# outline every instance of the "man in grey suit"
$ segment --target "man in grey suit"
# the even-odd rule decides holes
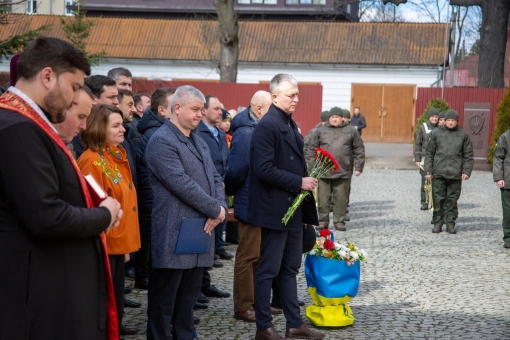
[[[182,217],[201,216],[207,217],[203,232],[211,233],[215,227],[225,219],[227,208],[222,180],[215,170],[207,144],[193,132],[201,120],[205,99],[199,90],[191,86],[182,86],[177,89],[172,100],[171,117],[154,133],[147,146],[146,153],[146,162],[154,198],[152,218],[152,228],[151,247],[153,272],[149,281],[148,320],[147,339],[172,339],[172,329],[177,339],[193,339],[193,307],[200,292],[203,269],[212,266],[214,258],[214,241],[206,254],[174,254]]]

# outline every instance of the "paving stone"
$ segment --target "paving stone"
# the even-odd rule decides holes
[[[459,206],[458,231],[457,235],[431,233],[431,212],[420,210],[419,184],[420,176],[418,171],[400,170],[367,169],[360,177],[353,177],[350,210],[346,232],[334,232],[337,239],[347,238],[369,253],[369,261],[362,264],[360,288],[357,297],[350,302],[356,321],[353,326],[342,328],[321,329],[329,339],[509,339],[510,315],[508,311],[510,282],[509,251],[502,247],[501,212],[500,194],[493,182],[491,172],[474,172],[468,181],[464,181]],[[212,298],[207,310],[196,311],[195,315],[201,319],[196,331],[202,340],[254,339],[256,329],[255,325],[233,319],[233,302],[231,297],[224,299]],[[128,298],[142,302],[142,309],[125,309],[124,325],[141,327],[140,334],[125,339],[145,339],[147,292],[134,289]],[[211,270],[212,283],[220,289],[232,292],[233,261],[223,261],[225,267]],[[303,270],[298,274],[298,296],[310,305],[311,300],[307,292]],[[285,317],[279,315],[274,318],[275,328],[283,333],[285,329]],[[237,246],[227,246],[226,250],[234,254]],[[302,314],[307,324],[313,327],[306,319],[303,306]]]

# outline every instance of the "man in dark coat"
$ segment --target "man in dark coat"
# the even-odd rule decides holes
[[[205,96],[206,101],[204,107],[204,116],[197,128],[197,134],[208,144],[212,159],[214,163],[216,170],[221,177],[224,178],[228,160],[229,150],[225,132],[216,126],[222,121],[222,114],[221,103],[217,97],[210,95]],[[220,256],[220,258],[228,260],[234,257],[232,254],[227,253],[223,246],[223,240],[222,235],[226,226],[222,224],[215,229],[216,237],[216,254]]]
[[[355,106],[354,113],[351,118],[351,125],[353,125],[361,137],[362,133],[362,129],[366,128],[366,123],[365,118],[360,112],[360,108]]]
[[[425,173],[427,179],[432,179],[432,184],[434,208],[432,223],[434,224],[432,231],[434,233],[440,233],[444,222],[443,217],[446,221],[446,231],[451,234],[456,234],[455,223],[458,216],[457,202],[461,193],[461,186],[462,180],[469,180],[473,166],[473,147],[468,135],[463,129],[458,126],[459,114],[454,110],[448,110],[445,114],[445,125],[432,133],[426,147],[425,160]]]
[[[120,204],[111,197],[104,200],[98,208],[90,208],[93,204],[82,176],[66,146],[52,125],[62,122],[65,118],[64,112],[78,99],[84,75],[90,73],[90,67],[84,54],[67,42],[54,38],[37,38],[26,47],[18,63],[19,81],[0,98],[0,231],[0,330],[0,339],[119,339],[115,303],[108,261],[100,235],[121,216]]]
[[[234,318],[250,322],[255,322],[255,313],[253,309],[254,299],[254,283],[260,257],[261,227],[247,223],[248,197],[248,180],[251,136],[255,127],[268,110],[272,100],[270,93],[265,91],[258,91],[253,97],[248,108],[240,113],[232,120],[231,129],[233,133],[229,158],[225,179],[226,194],[234,196],[234,217],[238,220],[239,244],[236,254],[234,269],[234,283],[233,287],[234,313]]]
[[[175,88],[159,88],[153,94],[151,100],[151,107],[148,107],[137,126],[138,131],[142,136],[139,143],[136,158],[136,162],[138,182],[138,187],[137,191],[139,212],[139,220],[141,240],[141,247],[137,254],[135,261],[136,265],[135,276],[135,288],[144,289],[148,289],[148,280],[150,267],[150,252],[153,194],[150,184],[145,157],[146,148],[149,141],[153,134],[164,124],[165,120],[170,118],[171,103],[173,95],[175,92]]]
[[[227,208],[222,180],[215,170],[207,145],[194,131],[202,115],[203,104],[205,99],[201,92],[192,86],[182,86],[177,89],[172,100],[172,116],[154,133],[147,146],[145,157],[154,198],[153,203],[151,249],[153,269],[151,273],[148,306],[148,320],[147,339],[171,339],[174,330],[176,339],[190,339],[194,338],[193,309],[201,288],[201,279],[204,268],[212,266],[214,258],[214,246],[212,241],[206,253],[175,254],[182,217],[207,217],[203,231],[210,234],[217,225],[225,220]]]
[[[273,327],[270,309],[270,301],[272,282],[278,275],[282,306],[287,320],[285,336],[298,337],[305,337],[309,339],[322,339],[324,334],[311,330],[303,323],[298,302],[296,276],[301,265],[302,252],[303,224],[308,223],[317,225],[318,221],[314,198],[310,195],[296,211],[286,225],[282,224],[282,219],[296,196],[303,190],[313,191],[317,184],[317,180],[306,176],[306,167],[303,151],[303,139],[291,117],[297,105],[299,92],[296,79],[286,74],[278,74],[271,80],[270,87],[273,103],[266,114],[255,128],[250,143],[250,162],[247,223],[262,227],[260,261],[255,284],[255,309],[257,329],[256,339],[283,339]]]

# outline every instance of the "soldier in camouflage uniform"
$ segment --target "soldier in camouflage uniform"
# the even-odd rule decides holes
[[[415,164],[419,167],[420,171],[421,179],[421,188],[420,186],[421,194],[421,210],[428,210],[428,205],[426,201],[426,194],[424,189],[425,181],[425,174],[423,168],[425,152],[425,148],[430,135],[433,129],[437,127],[438,117],[439,112],[436,108],[432,107],[427,112],[428,116],[428,120],[421,125],[418,129],[415,140],[414,157]]]
[[[432,134],[426,148],[425,155],[425,177],[432,180],[432,185],[434,205],[433,222],[434,226],[432,230],[433,233],[438,233],[442,231],[443,222],[443,214],[446,221],[446,231],[451,234],[456,234],[455,223],[458,216],[457,202],[461,193],[461,184],[462,180],[468,180],[471,174],[473,166],[473,151],[472,144],[466,132],[458,126],[459,114],[454,110],[448,110],[445,114],[445,125]]]
[[[509,155],[510,147],[510,128],[500,136],[497,142],[493,157],[493,177],[494,181],[501,192],[501,198],[503,215],[502,224],[503,232],[504,248],[510,248],[510,153]]]
[[[365,154],[364,145],[359,135],[354,127],[344,120],[344,112],[339,108],[335,107],[330,110],[330,116],[328,122],[317,130],[311,137],[308,152],[304,157],[309,165],[313,163],[315,156],[315,148],[319,147],[323,148],[332,154],[336,159],[340,165],[340,169],[336,171],[331,171],[319,180],[319,229],[328,228],[329,224],[329,215],[330,211],[329,198],[333,206],[333,222],[336,230],[345,231],[345,224],[347,199],[348,195],[348,184],[353,174],[359,176],[363,170],[365,159]]]

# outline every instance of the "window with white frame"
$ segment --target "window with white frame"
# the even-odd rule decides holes
[[[326,3],[326,0],[285,0],[285,4],[289,5],[304,4],[323,5],[327,4]]]
[[[71,16],[74,15],[73,9],[72,11],[69,7],[75,4],[75,1],[65,1],[65,12],[64,10],[65,15]]]
[[[238,0],[237,3],[240,4],[264,4],[275,5],[277,4],[277,0]]]
[[[29,14],[37,14],[37,1],[33,0],[35,1],[26,1],[26,13]]]

